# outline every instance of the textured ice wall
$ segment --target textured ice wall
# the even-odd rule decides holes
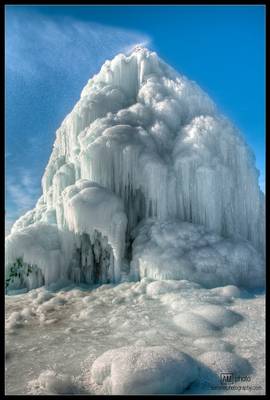
[[[131,231],[144,217],[155,217],[161,220],[174,218],[202,225],[226,237],[249,240],[258,251],[264,254],[264,215],[265,209],[264,196],[258,185],[258,172],[255,167],[254,156],[235,127],[224,117],[219,114],[210,98],[193,82],[178,74],[162,61],[157,54],[138,47],[129,57],[119,53],[112,61],[106,61],[100,72],[87,82],[78,102],[57,131],[52,153],[42,179],[43,193],[35,208],[17,221],[11,230],[12,235],[19,230],[40,221],[49,224],[56,224],[61,230],[66,207],[65,189],[82,178],[97,183],[123,200],[127,221],[127,241]],[[77,213],[77,223],[67,223],[68,230],[81,230],[79,219],[84,226],[84,217],[79,218]],[[91,213],[91,199],[85,210]],[[122,255],[123,243],[118,243]],[[125,230],[122,222],[122,235]]]
[[[131,265],[131,273],[135,279],[147,277],[158,280],[187,280],[198,283],[209,288],[226,285],[234,285],[242,287],[263,287],[265,282],[264,262],[263,258],[248,241],[226,239],[216,234],[209,232],[202,226],[176,220],[161,222],[154,220],[148,220],[143,222],[134,230],[133,257]]]

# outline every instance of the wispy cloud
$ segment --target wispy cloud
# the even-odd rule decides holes
[[[7,118],[13,122],[15,117],[21,124],[10,124],[14,130],[6,132],[9,146],[6,155],[7,174],[6,179],[6,212],[7,231],[18,217],[34,206],[40,193],[40,185],[39,178],[43,173],[44,163],[38,161],[44,157],[45,146],[50,146],[53,139],[54,130],[59,122],[57,115],[71,110],[65,110],[66,98],[79,92],[90,77],[97,72],[106,59],[110,58],[120,52],[128,52],[137,44],[149,45],[150,38],[145,34],[116,27],[106,26],[92,22],[87,22],[68,17],[54,18],[35,12],[18,13],[13,8],[6,16],[5,26],[6,80],[12,102],[7,110]],[[59,89],[65,98],[57,97],[58,102],[51,105],[55,100],[53,88]],[[71,97],[70,104],[74,103]],[[40,133],[43,128],[45,133]],[[44,118],[44,112],[48,114]]]
[[[81,71],[82,67],[95,68],[98,62],[104,61],[104,55],[113,55],[120,51],[128,52],[134,46],[139,43],[146,45],[151,40],[145,35],[140,33],[90,22],[84,22],[68,17],[58,19],[54,19],[38,14],[31,14],[31,21],[22,18],[13,12],[8,18],[6,22],[6,65],[7,71],[22,75],[26,79],[41,78],[43,74],[53,71],[63,72],[68,75],[73,75]]]
[[[15,177],[8,177],[6,183],[6,196],[8,205],[9,205],[6,216],[6,234],[8,234],[12,225],[17,218],[24,213],[34,207],[35,204],[40,193],[39,183],[38,185],[37,179],[32,172],[26,169],[20,169]]]

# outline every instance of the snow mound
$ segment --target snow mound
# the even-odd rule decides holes
[[[236,354],[231,352],[221,351],[212,351],[201,354],[198,359],[202,364],[200,371],[200,382],[208,382],[214,384],[220,384],[220,373],[230,373],[236,376],[240,376],[244,377],[252,372],[252,368],[250,364],[246,359],[241,357]]]
[[[237,286],[231,285],[226,285],[228,286],[214,288],[213,287],[212,292],[220,296],[235,298],[237,298],[241,297],[241,291]]]
[[[209,322],[214,325],[218,327],[218,328],[229,327],[240,321],[242,318],[242,316],[235,312],[227,309],[221,306],[215,305],[204,305],[206,304],[199,306],[192,310],[194,314],[198,315],[204,318]]]
[[[36,297],[34,298],[34,302],[32,302],[36,305],[39,305],[44,303],[53,298],[54,296],[53,294],[45,290],[38,293],[36,293]]]
[[[232,351],[233,347],[230,343],[226,342],[219,338],[205,337],[201,337],[203,338],[199,338],[194,341],[194,345],[199,348],[205,350],[209,350],[210,347],[213,351],[229,352]]]
[[[198,288],[201,286],[200,285],[184,280],[177,281],[173,280],[165,280],[163,281],[155,281],[148,284],[147,287],[146,292],[148,296],[153,297],[158,296],[162,294],[183,290],[193,288]]]
[[[134,346],[130,346],[117,349],[109,350],[94,361],[91,372],[91,377],[94,383],[98,385],[102,385],[106,393],[111,394],[174,394],[181,393],[197,378],[198,372],[198,368],[195,361],[188,355],[165,346],[142,347]]]
[[[13,330],[18,328],[21,327],[25,318],[23,318],[22,312],[14,311],[8,318],[5,325],[5,329],[8,330]]]
[[[209,322],[204,318],[191,312],[184,312],[175,316],[173,319],[175,323],[179,328],[182,333],[187,335],[191,335],[195,337],[214,336],[218,334],[217,327],[213,324]]]
[[[54,394],[52,395],[61,394],[65,395],[78,393],[75,386],[73,378],[67,375],[63,374],[59,374],[52,370],[47,370],[42,372],[36,380],[30,381],[28,385],[29,393],[37,395],[38,394]]]
[[[262,286],[264,282],[264,262],[262,257],[248,241],[226,239],[208,231],[203,226],[177,221],[158,221],[151,219],[140,223],[133,233],[135,239],[133,243],[133,259],[131,264],[133,277],[147,277],[159,280],[187,280],[198,283],[208,288],[224,285],[234,285],[250,287]],[[236,288],[222,289],[225,294],[239,294]]]

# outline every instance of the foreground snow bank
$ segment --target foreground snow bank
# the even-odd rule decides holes
[[[97,385],[102,385],[105,392],[112,394],[174,394],[181,393],[198,377],[198,368],[195,361],[188,355],[165,346],[142,347],[132,346],[128,346],[107,351],[96,360],[93,364],[91,372],[91,378]]]
[[[227,239],[208,231],[202,226],[180,221],[158,221],[151,219],[140,224],[133,232],[134,239],[133,246],[132,275],[137,278],[147,277],[159,280],[187,280],[198,283],[206,287],[214,287],[226,285],[233,285],[245,287],[259,287],[264,285],[264,261],[262,257],[248,241]],[[230,288],[224,289],[230,295]],[[231,288],[232,294],[238,295]]]
[[[107,394],[113,391],[121,393],[148,390],[162,393],[166,391],[208,394],[220,394],[223,388],[211,389],[212,385],[218,384],[223,367],[241,376],[249,375],[252,387],[251,394],[263,394],[265,385],[265,349],[265,329],[264,294],[254,290],[245,291],[234,286],[207,289],[188,281],[153,281],[147,277],[138,282],[126,282],[119,284],[106,284],[97,287],[73,284],[59,290],[49,290],[44,287],[6,297],[6,388],[8,394],[52,394],[67,393],[71,390],[79,394]],[[193,371],[197,370],[195,381],[185,386],[186,369],[180,373],[181,365],[193,365]],[[190,357],[188,362],[183,353]]]

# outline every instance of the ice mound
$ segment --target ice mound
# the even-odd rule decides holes
[[[172,226],[164,235],[164,242],[151,243],[154,253],[150,256],[145,248],[136,276],[147,276],[165,279],[190,279],[209,286],[235,284],[254,286],[262,284],[261,261],[252,246],[263,256],[265,251],[264,234],[265,208],[264,196],[258,186],[258,172],[255,167],[254,156],[235,127],[219,113],[211,100],[195,83],[180,75],[162,61],[154,52],[142,48],[127,56],[120,54],[110,61],[106,61],[98,74],[92,77],[82,91],[80,99],[58,129],[50,158],[42,179],[42,195],[34,208],[16,221],[7,240],[7,277],[11,266],[21,257],[26,270],[10,284],[9,289],[24,287],[31,288],[68,278],[74,282],[97,283],[117,282],[129,279],[129,262],[131,258],[131,232],[142,219],[153,217],[159,221],[176,220],[187,221],[196,225],[185,225],[177,237]],[[199,233],[198,224],[232,241],[221,241],[219,237]],[[136,264],[138,259],[137,242],[134,247]]]
[[[231,352],[233,348],[233,347],[230,343],[226,342],[219,338],[211,337],[201,337],[203,338],[199,338],[194,341],[194,345],[201,349],[205,350],[205,351],[209,350],[210,347],[212,351]]]
[[[195,337],[214,336],[218,334],[218,330],[216,326],[208,321],[204,318],[191,312],[184,312],[175,316],[173,319],[175,323],[183,334],[190,335]]]
[[[6,322],[5,327],[6,330],[12,330],[17,328],[21,326],[22,326],[23,322],[23,317],[21,312],[15,311],[9,316],[9,317]]]
[[[76,387],[72,378],[67,375],[63,374],[59,374],[52,370],[46,370],[41,373],[37,379],[29,382],[28,386],[30,394],[39,395],[49,394],[52,395],[65,395],[78,393]]]
[[[33,292],[31,294],[35,296],[34,299],[34,303],[35,305],[39,305],[45,302],[46,302],[54,297],[55,296],[51,293],[47,291],[41,291],[37,293]]]
[[[198,370],[196,363],[193,359],[184,353],[175,350],[165,346],[144,347],[130,346],[107,351],[94,361],[91,372],[91,380],[97,385],[102,385],[105,393],[121,395],[126,394],[174,394],[181,393],[197,378]]]
[[[131,265],[132,269],[131,273],[136,277],[147,277],[159,280],[189,280],[210,288],[222,285],[234,285],[246,287],[264,286],[264,261],[261,256],[248,241],[226,239],[212,232],[207,231],[203,226],[179,221],[158,221],[151,219],[140,224],[133,233],[135,239],[133,243],[133,259]],[[225,295],[239,295],[236,289],[227,287],[222,289]]]
[[[150,282],[147,286],[146,292],[148,296],[153,297],[163,294],[172,292],[176,292],[180,290],[183,290],[193,288],[199,288],[200,286],[198,284],[184,280],[178,280],[180,281],[172,280],[165,280],[161,281],[158,281]]]
[[[238,314],[221,306],[217,305],[206,305],[204,304],[193,309],[193,313],[202,317],[212,324],[218,327],[218,328],[229,327],[233,325],[242,319],[242,317]]]
[[[225,351],[210,351],[202,354],[198,359],[202,364],[200,371],[200,381],[213,384],[220,384],[220,379],[221,373],[230,373],[236,376],[240,376],[244,377],[252,372],[252,368],[250,364],[246,359],[241,357],[234,353]]]

